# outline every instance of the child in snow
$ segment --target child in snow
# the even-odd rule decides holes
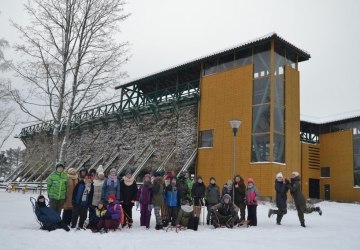
[[[304,213],[311,213],[315,211],[319,213],[319,215],[322,215],[322,210],[318,207],[307,207],[306,205],[306,201],[304,196],[301,192],[301,189],[300,176],[298,172],[292,172],[292,174],[291,181],[286,180],[287,185],[294,200],[300,222],[302,227],[305,227]]]
[[[98,231],[105,230],[103,231],[108,232],[108,230],[116,230],[119,226],[120,225],[121,207],[114,194],[110,194],[108,197],[107,201],[108,203],[107,207],[107,211],[105,215],[103,220],[100,220],[97,226]]]
[[[257,226],[257,211],[258,200],[259,194],[257,189],[252,178],[248,178],[248,184],[246,189],[245,196],[248,213],[248,225],[251,226]]]
[[[98,203],[97,207],[94,209],[95,213],[95,215],[90,221],[88,228],[89,228],[94,232],[98,231],[98,227],[100,229],[103,222],[100,222],[106,219],[105,218],[107,211],[103,201],[100,200]]]
[[[176,184],[176,177],[173,177],[171,181],[170,185],[167,186],[165,190],[165,197],[167,208],[168,213],[169,217],[169,221],[171,221],[171,226],[175,226],[178,213],[178,210],[180,206],[180,196],[179,191]]]
[[[159,171],[154,173],[154,178],[152,188],[152,203],[154,207],[154,211],[156,220],[156,225],[155,230],[159,230],[163,228],[163,224],[161,215],[160,214],[161,207],[163,206],[164,202],[163,194],[164,188],[164,183],[162,175]]]
[[[94,188],[94,192],[92,202],[92,206],[90,206],[89,211],[89,223],[88,227],[91,227],[91,225],[96,225],[97,223],[96,209],[98,205],[101,200],[101,196],[102,188],[104,184],[104,179],[105,179],[102,165],[101,165],[97,168],[96,172],[97,174],[97,178],[94,179],[93,184]]]
[[[231,202],[231,197],[228,193],[223,196],[222,202],[215,205],[210,208],[211,215],[213,222],[213,226],[216,228],[220,227],[220,225],[224,225],[229,228],[233,228],[235,222],[239,220],[238,216],[239,208]]]
[[[224,185],[222,191],[222,198],[225,194],[229,194],[231,197],[232,199],[233,197],[232,198],[233,195],[233,190],[232,192],[233,187],[233,183],[231,179],[229,179]]]
[[[211,215],[210,208],[220,202],[220,189],[218,185],[216,183],[216,179],[213,177],[210,178],[210,183],[207,187],[205,193],[205,204],[207,207],[207,212],[208,210],[207,216],[207,220],[206,224],[209,225],[210,223],[210,219]]]
[[[69,168],[67,171],[68,178],[67,185],[67,190],[66,199],[63,207],[62,220],[68,225],[70,225],[72,217],[72,209],[73,211],[72,198],[73,192],[75,187],[78,182],[78,175],[76,174],[76,170],[73,168]]]
[[[276,221],[277,225],[281,225],[281,220],[283,216],[287,213],[287,193],[289,189],[284,180],[283,176],[281,172],[279,172],[276,176],[275,184],[276,196],[276,205],[278,209],[278,210],[269,209],[268,215],[269,219],[273,214],[277,215]]]
[[[153,205],[151,204],[152,198],[151,182],[151,178],[149,174],[146,174],[143,179],[143,185],[139,188],[138,193],[138,200],[140,204],[140,226],[146,226],[147,230],[148,228],[149,230],[150,224],[151,213]]]
[[[180,229],[182,227],[189,228],[187,229],[192,229],[195,231],[197,231],[199,222],[199,218],[194,216],[193,206],[190,205],[188,200],[185,200],[181,206],[176,222],[176,227]]]
[[[47,206],[45,201],[45,197],[42,195],[40,195],[37,200],[35,210],[36,215],[38,219],[42,224],[43,225],[41,229],[50,231],[62,228],[63,229],[67,231],[69,231],[70,230],[68,226],[61,220],[61,218],[55,210],[50,207]]]
[[[245,208],[246,210],[245,198],[246,184],[245,186],[244,180],[240,175],[236,175],[234,179],[234,183],[233,188],[234,195],[233,200],[234,198],[234,204],[239,207],[240,211],[240,221],[245,221]]]
[[[197,179],[196,183],[193,184],[191,192],[191,197],[193,198],[194,202],[194,214],[197,219],[199,219],[201,211],[201,207],[205,204],[203,204],[203,200],[205,196],[205,192],[206,188],[204,184],[201,176],[198,176]]]
[[[73,204],[72,221],[71,228],[75,228],[78,220],[79,219],[78,229],[84,229],[84,223],[87,217],[88,209],[90,205],[91,207],[93,197],[94,187],[92,182],[93,180],[93,176],[89,174],[85,177],[85,180],[80,180],[76,185],[73,194]]]
[[[125,174],[120,182],[120,202],[122,206],[124,212],[125,218],[124,222],[121,227],[126,227],[126,223],[130,229],[132,226],[133,221],[132,216],[132,210],[136,200],[138,191],[137,185],[132,173],[131,169],[126,169]]]
[[[115,168],[112,168],[109,173],[107,178],[104,181],[101,197],[101,199],[105,201],[110,194],[114,194],[116,200],[120,200],[120,182],[117,176],[117,172]]]
[[[50,207],[52,208],[60,215],[64,205],[67,191],[67,183],[68,177],[66,173],[64,173],[64,164],[61,162],[57,162],[55,168],[56,169],[48,178],[47,183],[47,187]]]

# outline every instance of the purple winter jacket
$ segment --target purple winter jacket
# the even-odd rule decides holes
[[[139,188],[138,192],[137,199],[141,204],[151,204],[152,197],[152,193],[151,186],[152,185],[144,184]]]
[[[114,201],[114,202],[108,204],[107,207],[107,215],[111,217],[112,220],[120,221],[120,203],[119,205],[118,201]]]

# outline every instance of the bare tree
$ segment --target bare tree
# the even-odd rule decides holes
[[[22,54],[24,59],[13,67],[16,72],[28,85],[27,94],[17,89],[12,89],[11,93],[13,98],[24,112],[39,121],[46,122],[51,118],[54,128],[53,137],[56,159],[65,161],[66,148],[71,128],[70,124],[74,113],[81,111],[86,108],[93,107],[112,99],[115,94],[113,88],[126,75],[120,70],[122,65],[127,59],[127,42],[121,42],[116,39],[120,31],[118,26],[130,15],[125,13],[123,8],[125,4],[123,0],[33,0],[24,5],[31,19],[31,24],[25,28],[13,22],[11,23],[20,33],[24,43],[16,46],[16,50]],[[59,135],[62,125],[66,125],[64,137],[58,155],[59,143]],[[39,107],[42,112],[38,113]]]

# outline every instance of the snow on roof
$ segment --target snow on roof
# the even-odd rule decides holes
[[[359,110],[355,110],[347,112],[341,113],[334,115],[326,116],[322,117],[318,117],[307,115],[301,114],[300,116],[300,120],[304,122],[307,122],[317,124],[324,124],[338,121],[355,118],[360,117],[360,108]]]
[[[207,55],[195,58],[196,59],[189,60],[183,63],[179,64],[175,66],[169,67],[163,70],[149,74],[145,75],[146,76],[139,77],[115,87],[116,90],[122,86],[130,84],[147,78],[153,76],[163,73],[167,71],[182,67],[188,64],[197,62],[224,53],[243,47],[269,39],[273,37],[277,38],[286,44],[294,48],[304,54],[307,59],[310,58],[310,54],[308,52],[297,47],[284,39],[276,33],[274,31],[263,36],[238,44],[216,52],[211,53]]]

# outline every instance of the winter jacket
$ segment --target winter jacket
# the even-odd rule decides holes
[[[178,214],[178,216],[176,220],[176,225],[180,225],[186,227],[188,226],[189,220],[193,214],[193,207],[189,205],[182,205],[180,210]]]
[[[232,200],[233,198],[233,193],[232,186],[230,187],[226,184],[224,184],[222,191],[222,198],[225,194],[229,194],[231,197]]]
[[[104,180],[101,180],[97,179],[93,181],[94,189],[94,193],[92,203],[93,206],[97,206],[99,202],[101,199],[102,189],[104,184]]]
[[[259,193],[255,185],[254,185],[251,187],[250,188],[248,184],[248,186],[245,193],[246,205],[249,205],[247,206],[253,205],[257,206],[258,205],[258,201]]]
[[[144,184],[139,188],[137,196],[137,200],[142,204],[151,204],[152,198],[152,194],[151,185],[149,184]]]
[[[185,182],[188,187],[188,190],[192,190],[193,182],[190,178],[186,178],[185,176]]]
[[[65,200],[67,191],[67,183],[68,177],[66,173],[62,172],[61,173],[54,171],[48,178],[47,183],[48,195],[49,199],[60,200]]]
[[[155,177],[152,188],[152,203],[154,206],[155,207],[161,207],[164,203],[164,195],[163,197],[164,189],[163,178],[161,177]]]
[[[301,206],[306,206],[306,201],[304,196],[301,191],[300,176],[298,176],[294,178],[291,178],[290,184],[287,184],[287,185],[294,200],[296,206],[303,207]]]
[[[136,201],[138,189],[137,186],[135,179],[133,177],[129,178],[126,178],[128,177],[124,176],[120,183],[120,201],[122,204],[129,205],[134,205],[134,203],[130,201]]]
[[[233,216],[237,214],[239,210],[239,208],[234,204],[230,201],[229,203],[225,203],[223,200],[222,202],[215,205],[210,208],[210,211],[213,212],[218,211],[219,214],[223,216],[229,216],[229,215]]]
[[[220,190],[217,184],[211,184],[211,183],[207,186],[205,194],[205,198],[208,204],[211,205],[218,204],[220,201]]]
[[[191,198],[190,191],[186,182],[185,177],[179,177],[177,184],[178,189],[180,194],[180,202],[184,200],[190,200]]]
[[[86,185],[84,181],[82,180],[76,184],[76,185],[74,189],[73,196],[73,205],[79,205],[83,207],[88,207],[93,204],[92,203],[93,195],[94,191],[94,187],[92,183],[91,182],[90,189],[87,193],[86,189]]]
[[[236,183],[234,179],[234,186],[233,184],[234,192],[234,203],[238,206],[240,206],[240,204],[245,204],[245,199],[246,185],[244,183],[244,179],[239,176],[240,177],[240,181]]]
[[[96,213],[96,217],[99,218],[99,219],[104,217],[107,213],[107,211],[105,207],[101,208],[103,209],[96,208],[95,213]]]
[[[166,205],[170,207],[179,207],[180,205],[180,193],[177,187],[170,184],[170,185],[167,186],[165,190],[165,195]]]
[[[280,181],[275,180],[276,199],[276,206],[281,209],[286,209],[287,207],[287,193],[289,189],[289,188],[283,181],[279,182]]]
[[[50,228],[54,225],[55,225],[61,221],[61,217],[59,215],[55,210],[50,207],[44,206],[39,206],[37,205],[35,209],[35,213],[38,219],[43,225],[46,228]]]
[[[205,192],[206,188],[204,184],[205,183],[201,183],[195,182],[197,183],[194,183],[192,187],[191,194],[192,198],[204,198],[205,196]]]
[[[115,201],[107,205],[107,212],[106,216],[108,216],[113,220],[120,221],[120,205],[118,201]]]
[[[73,179],[69,177],[68,179],[67,186],[67,193],[65,202],[63,208],[66,210],[71,210],[73,206],[72,205],[72,198],[73,192],[75,187],[78,182],[78,180],[77,178]]]
[[[101,195],[101,199],[106,201],[108,197],[110,194],[114,194],[117,200],[120,200],[120,182],[118,178],[116,185],[113,181],[109,183],[108,180],[108,178],[105,178],[103,186]]]

